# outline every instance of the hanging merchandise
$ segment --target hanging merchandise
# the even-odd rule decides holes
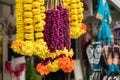
[[[44,11],[45,13],[44,0],[38,0],[40,1],[32,0],[16,0],[16,30],[17,28],[16,35],[16,39],[17,40],[13,41],[12,46],[11,46],[13,50],[19,54],[25,55],[29,56],[36,55],[43,58],[43,56],[45,56],[48,50],[47,47],[46,43],[43,38],[43,33],[45,22],[44,20],[45,18],[46,17]]]
[[[22,48],[22,54],[30,56],[34,55],[33,54],[35,49],[34,46],[34,32],[33,19],[33,15],[32,10],[31,12],[32,8],[31,6],[31,10],[23,10],[23,15],[24,15],[23,19],[24,23],[24,42]],[[32,5],[32,0],[28,1],[27,0],[23,0],[23,6],[27,4]]]
[[[46,11],[46,20],[45,18],[46,23],[44,29],[44,39],[47,44],[49,51],[45,57],[45,58],[41,60],[41,64],[40,62],[36,67],[37,71],[42,75],[47,75],[51,72],[56,72],[61,69],[63,71],[66,73],[67,73],[71,72],[74,68],[74,62],[72,58],[73,54],[73,50],[71,49],[70,38],[69,16],[69,11],[65,8],[62,7],[61,4],[56,3],[59,1],[56,0],[55,2],[52,0],[48,3],[52,3],[51,5],[55,4],[53,9],[53,7],[52,7]],[[64,60],[64,64],[63,62]]]
[[[99,64],[102,53],[102,43],[100,42],[92,42],[89,46],[88,44],[87,50],[86,50],[89,62],[89,63],[93,65],[93,72],[97,70],[98,68],[100,70],[101,69],[101,65]]]
[[[83,7],[83,3],[79,0],[63,0],[63,6],[69,10],[70,15],[69,19],[70,17],[70,38],[75,39],[79,38],[80,36],[86,32],[86,29],[83,29],[84,25],[82,22],[83,18],[84,18],[83,11],[84,11]]]
[[[105,65],[109,66],[107,68],[108,75],[107,73],[106,76],[105,75],[103,79],[105,80],[109,79],[107,80],[111,79],[118,80],[120,75],[119,74],[120,70],[119,67],[120,53],[119,55],[120,51],[120,46],[116,45],[111,46],[109,45],[108,45],[104,47],[106,59],[106,63],[108,63]]]
[[[21,0],[16,0],[16,30],[17,28],[16,35],[16,39],[12,44],[12,46],[11,46],[13,50],[19,54],[32,56],[32,55],[34,51],[33,40],[34,42],[34,34],[33,25],[33,21],[32,16],[33,18],[32,14],[31,9],[32,11],[32,1],[30,0],[31,1]],[[29,9],[28,7],[29,5]]]
[[[22,53],[22,49],[21,51],[22,47],[22,46],[24,38],[24,28],[23,15],[23,0],[16,0],[16,42],[15,40],[11,46],[14,51],[18,53]]]
[[[91,79],[89,80],[116,80],[120,79],[120,73],[119,75],[120,71],[120,63],[119,65],[120,57],[120,46],[118,45],[109,45],[103,46],[104,44],[100,42],[93,42],[89,45],[88,45],[86,50],[89,62],[89,63],[91,66],[92,73],[91,74],[89,78]]]
[[[102,43],[100,42],[92,42],[92,43],[88,45],[86,51],[89,62],[89,63],[91,66],[92,72],[90,78],[90,80],[102,80],[103,73],[102,72],[102,65],[104,64],[100,64],[101,62],[101,57],[103,56]],[[102,61],[103,61],[103,60],[102,59]]]
[[[57,1],[51,0],[47,2],[51,3],[48,5],[51,5],[50,9],[46,10],[44,6],[44,0],[16,0],[16,29],[17,27],[16,39],[12,44],[12,48],[16,53],[24,55],[29,56],[35,55],[41,58],[41,62],[36,66],[37,71],[42,75],[47,75],[51,72],[55,72],[61,69],[63,71],[66,73],[71,72],[74,68],[74,62],[72,58],[73,54],[73,50],[71,48],[70,29],[69,13],[68,9],[64,8],[63,8],[61,4],[58,4],[59,1],[55,0]],[[63,62],[64,60],[64,64]],[[47,7],[48,9],[48,6]],[[84,26],[83,27],[84,29]]]
[[[105,41],[103,42],[105,46],[108,39],[108,44],[112,45],[111,44],[113,43],[111,37],[111,32],[109,24],[111,24],[112,20],[111,21],[111,16],[108,2],[105,0],[99,0],[98,4],[98,8],[96,18],[97,18],[101,21],[100,22],[98,33],[98,40],[101,41]]]
[[[48,51],[48,48],[46,42],[44,40],[44,34],[43,33],[45,24],[45,20],[46,16],[45,13],[44,0],[37,0],[39,1],[34,0],[33,3],[33,10],[32,8],[33,16],[33,21],[34,29],[35,33],[34,31],[35,35],[35,42],[34,47],[36,48],[35,51],[35,55],[39,56],[41,58],[45,58],[46,55]]]

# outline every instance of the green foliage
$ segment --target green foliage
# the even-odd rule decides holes
[[[42,80],[40,79],[41,77],[37,72],[34,66],[34,65],[31,64],[30,60],[26,60],[26,80]]]

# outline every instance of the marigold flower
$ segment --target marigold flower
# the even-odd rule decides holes
[[[25,13],[24,11],[24,17],[26,18],[30,17],[29,18],[33,17],[32,12],[30,12],[26,11]]]
[[[25,41],[22,47],[22,54],[25,55],[32,56],[35,51],[33,50],[35,50],[34,43],[31,41]]]
[[[32,3],[34,1],[32,0],[24,0],[22,1],[26,4]]]
[[[32,9],[33,16],[34,15],[39,15],[41,11],[39,10],[41,9]]]
[[[31,11],[32,9],[32,5],[30,4],[24,4],[24,10],[27,11]]]
[[[34,18],[34,23],[42,22],[40,21],[42,20],[41,15],[35,15]]]
[[[55,72],[59,70],[60,69],[58,65],[58,60],[54,60],[54,62],[48,64],[49,67],[51,72]]]
[[[74,65],[75,63],[71,58],[70,63],[66,68],[62,68],[62,70],[66,73],[72,72],[74,69]]]
[[[32,7],[33,9],[37,9],[40,8],[40,3],[36,1],[32,3]]]
[[[25,25],[32,24],[33,24],[33,22],[32,18],[25,18],[24,21]]]
[[[50,72],[49,66],[48,65],[44,65],[40,63],[36,66],[37,73],[38,72],[42,75],[48,75]]]

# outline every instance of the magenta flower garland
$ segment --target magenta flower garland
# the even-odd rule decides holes
[[[46,17],[45,22],[46,20],[46,24],[44,28],[44,40],[46,41],[49,51],[49,53],[45,56],[47,56],[46,58],[41,60],[41,63],[38,64],[36,68],[38,72],[42,75],[46,75],[50,73],[51,72],[55,72],[59,70],[60,69],[67,73],[67,72],[71,72],[74,68],[74,61],[72,59],[73,54],[73,50],[71,48],[70,30],[69,14],[68,10],[64,8],[60,5],[55,9],[53,11],[52,9],[48,9],[46,12]],[[68,66],[65,65],[68,64]]]
[[[51,39],[50,33],[51,27],[52,23],[51,25],[52,21],[51,22],[52,15],[52,11],[54,10],[48,9],[46,12],[46,19],[45,20],[46,24],[44,28],[44,38],[45,42],[47,42],[48,49],[50,46],[50,37]]]
[[[59,41],[59,30],[60,24],[59,26],[60,21],[60,17],[59,12],[58,10],[54,10],[52,16],[52,22],[51,31],[50,29],[51,33],[50,31],[51,35],[50,42],[51,40],[50,45],[50,52],[54,52],[58,49],[57,48]]]
[[[56,8],[59,10],[60,16],[60,20],[59,27],[60,25],[59,30],[59,37],[58,50],[63,50],[64,48],[64,30],[63,25],[64,27],[63,17],[61,16],[65,15],[63,13],[63,9],[61,5],[60,5]]]
[[[71,45],[70,32],[70,25],[69,18],[69,14],[68,10],[64,8],[63,13],[64,13],[63,17],[64,25],[63,29],[64,27],[64,34],[65,32],[64,36],[65,46],[68,50],[69,52],[71,48],[70,44]]]

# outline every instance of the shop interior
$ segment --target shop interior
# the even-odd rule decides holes
[[[112,20],[110,24],[109,25],[111,34],[109,38],[102,38],[102,40],[100,36],[99,40],[103,43],[97,43],[99,35],[98,33],[100,26],[100,19],[96,18],[96,15],[99,7],[98,3],[100,3],[97,1],[105,1],[103,0],[76,0],[74,1],[79,1],[83,3],[83,9],[84,9],[83,13],[84,17],[81,22],[85,24],[85,32],[80,35],[80,36],[76,38],[72,38],[69,40],[68,41],[70,45],[70,49],[73,49],[74,54],[73,55],[71,59],[75,62],[73,71],[66,73],[68,72],[64,72],[61,70],[59,70],[55,72],[43,73],[46,75],[42,75],[35,69],[37,69],[36,66],[41,62],[39,61],[44,61],[44,57],[43,59],[37,56],[38,55],[32,56],[18,54],[14,51],[12,50],[10,46],[12,42],[16,40],[17,29],[16,26],[17,22],[16,21],[16,1],[21,1],[19,0],[0,0],[0,80],[112,80],[114,78],[116,78],[113,80],[116,80],[120,79],[120,58],[117,59],[116,63],[118,68],[115,68],[114,71],[109,70],[110,69],[114,69],[106,63],[108,59],[104,56],[108,56],[108,54],[107,53],[102,55],[97,54],[97,51],[95,56],[93,57],[98,56],[95,58],[99,58],[99,64],[103,64],[101,68],[99,68],[103,70],[101,71],[100,71],[97,69],[95,69],[99,71],[94,71],[93,66],[95,67],[94,65],[90,65],[94,63],[95,62],[91,60],[92,54],[92,48],[88,45],[103,45],[98,47],[98,53],[102,53],[103,49],[107,50],[109,46],[111,49],[110,52],[114,52],[119,53],[119,57],[120,55],[120,7],[120,1],[118,0],[105,0],[109,5],[110,13]],[[7,61],[14,64],[16,63],[14,58],[15,57],[19,57],[22,59],[18,60],[18,64],[19,63],[23,60],[24,64],[19,64],[22,66],[21,69],[23,70],[21,78],[19,79],[19,77],[16,71],[16,75],[13,74],[6,70],[6,65],[10,65],[6,63]],[[44,1],[45,9],[46,7],[49,11],[49,8],[54,9],[54,7],[56,11],[56,5],[59,5],[59,3],[63,3],[68,0],[42,0]],[[117,49],[114,49],[114,51],[111,51],[111,50],[116,47],[117,45]],[[30,52],[32,51],[32,48],[28,48]],[[106,65],[108,65],[108,69],[107,71],[106,69]],[[108,32],[109,35],[108,28],[107,30],[105,33],[105,34]],[[20,0],[22,1],[26,1],[27,3],[27,0]],[[34,0],[37,1],[43,1],[41,0]],[[63,16],[62,18],[66,17],[67,16]],[[111,47],[110,47],[109,44],[113,46]],[[17,76],[17,77],[12,78],[14,77],[12,76]],[[112,75],[112,78],[112,79],[107,79],[110,78],[111,78]],[[115,70],[115,69],[117,69],[116,73]],[[101,79],[101,75],[103,79]],[[36,33],[38,32],[36,31],[35,31]],[[111,74],[108,73],[111,72]],[[118,49],[119,46],[119,51]],[[53,65],[55,64],[50,64]],[[33,0],[29,0],[31,1]],[[118,60],[118,64],[117,62]],[[116,77],[117,75],[117,79]]]

